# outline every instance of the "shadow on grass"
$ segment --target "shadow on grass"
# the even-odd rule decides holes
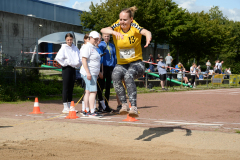
[[[183,128],[180,126],[174,126],[172,127],[163,127],[151,128],[144,130],[142,136],[141,134],[138,138],[134,139],[136,140],[151,141],[153,139],[169,133],[174,132],[174,129],[177,129],[186,130],[186,132],[185,136],[190,136],[192,135],[192,131],[189,129]]]

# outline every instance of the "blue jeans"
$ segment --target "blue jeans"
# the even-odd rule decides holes
[[[154,65],[150,65],[150,67],[149,67],[151,72],[154,72]]]

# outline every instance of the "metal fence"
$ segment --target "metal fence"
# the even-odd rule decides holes
[[[240,83],[240,75],[232,74],[231,75],[217,74],[210,75],[203,72],[202,72],[197,75],[195,73],[195,81],[191,84],[190,84],[192,79],[191,74],[192,73],[175,73],[167,72],[166,76],[167,78],[165,82],[165,86],[168,88],[181,88],[179,89],[188,88],[194,88],[201,89],[208,88],[206,89],[212,88],[231,87],[238,87],[240,86],[239,81]],[[160,87],[160,79],[158,73],[159,72],[145,72],[145,77],[140,80],[144,80],[144,84],[145,88],[149,88],[149,84],[151,83],[151,87],[155,86],[156,87]],[[188,83],[184,83],[183,75],[188,78],[187,79]],[[180,75],[180,78],[178,78],[178,75]]]
[[[36,52],[38,48],[36,48],[37,44],[37,39],[33,38],[25,38],[17,36],[11,36],[1,35],[0,38],[0,64],[4,66],[33,66],[33,64],[35,61],[34,57],[33,56],[33,52]]]

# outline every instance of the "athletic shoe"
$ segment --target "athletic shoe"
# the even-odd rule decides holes
[[[162,89],[163,91],[167,91],[167,89],[163,88]]]
[[[69,113],[69,109],[64,109],[63,108],[62,113]]]
[[[122,107],[119,112],[120,115],[124,115],[128,114],[129,110],[129,107],[127,103],[123,103],[125,104],[122,104]]]
[[[97,108],[96,107],[95,112],[99,112],[102,113],[105,111],[101,108]]]
[[[81,111],[80,114],[81,116],[86,117],[87,115],[85,111]]]
[[[86,117],[88,117],[91,113],[90,112],[86,112]]]
[[[107,112],[112,112],[114,110],[112,109],[108,106],[102,111]]]
[[[118,113],[122,107],[122,105],[118,105],[117,108]]]
[[[130,117],[138,117],[138,111],[136,106],[132,106],[130,109],[129,114]]]
[[[89,117],[94,118],[101,118],[103,116],[97,113],[91,113],[90,112]]]

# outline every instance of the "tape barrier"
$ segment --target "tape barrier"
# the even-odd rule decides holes
[[[57,54],[59,52],[47,52],[49,53],[43,52],[38,52],[38,54]],[[29,54],[29,53],[33,54],[37,54],[37,52],[24,52],[25,54]],[[22,54],[22,51],[21,52]]]

